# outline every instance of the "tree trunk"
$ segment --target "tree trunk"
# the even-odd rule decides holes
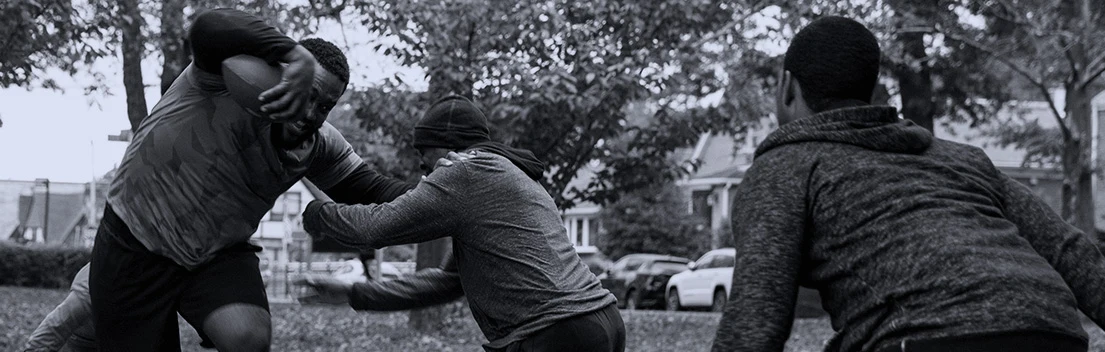
[[[1062,211],[1065,219],[1087,234],[1095,235],[1095,215],[1092,188],[1093,176],[1093,170],[1091,166],[1092,114],[1091,101],[1092,97],[1086,89],[1068,85],[1066,93],[1066,121],[1071,133],[1070,140],[1065,141],[1062,157],[1064,180],[1062,196],[1063,206]]]
[[[119,27],[122,33],[123,80],[126,96],[128,117],[132,131],[136,130],[141,121],[145,118],[148,112],[144,94],[144,88],[141,65],[144,48],[144,42],[141,31],[144,22],[138,6],[138,0],[119,0]]]
[[[183,13],[185,0],[164,0],[161,6],[161,35],[160,42],[163,61],[163,67],[161,75],[160,91],[162,95],[166,92],[188,63],[190,55],[185,33]]]
[[[417,244],[416,261],[416,270],[421,270],[427,268],[435,268],[441,266],[443,260],[448,252],[452,250],[451,242],[451,238],[447,237],[423,243]],[[417,331],[424,332],[430,332],[439,330],[443,327],[441,324],[448,313],[445,305],[441,305],[420,309],[412,310],[409,314],[409,327]]]
[[[1099,240],[1099,244],[1105,245],[1105,215],[1100,214],[1105,205],[1105,106],[1097,114],[1097,128],[1096,132],[1097,136],[1096,142],[1097,146],[1095,163],[1096,177],[1096,188],[1093,189],[1093,194],[1096,199],[1094,211],[1096,217],[1097,228],[1101,230]],[[1100,84],[1093,86],[1091,98],[1104,91]]]
[[[459,94],[472,98],[472,86],[470,82],[459,82],[450,78],[449,71],[463,68],[449,67],[443,68],[431,69],[429,87],[424,99],[427,108],[434,101],[449,94]],[[416,255],[416,265],[417,271],[426,268],[438,267],[451,249],[451,239],[447,237],[440,239],[418,244]],[[445,305],[415,310],[411,310],[409,317],[409,327],[421,332],[430,332],[438,330],[443,319],[448,314]]]
[[[924,36],[926,32],[922,30],[931,22],[934,16],[934,11],[924,4],[904,2],[895,4],[899,17],[908,12],[910,17],[902,20],[897,37],[902,46],[902,57],[904,62],[892,68],[893,73],[898,80],[902,105],[901,111],[903,116],[908,119],[932,132],[934,128],[935,107],[931,66],[927,57]]]
[[[899,35],[906,59],[910,61],[895,68],[894,72],[899,83],[903,117],[908,119],[932,132],[934,128],[934,114],[933,89],[930,65],[925,61],[925,45],[923,39],[924,33],[904,33]]]

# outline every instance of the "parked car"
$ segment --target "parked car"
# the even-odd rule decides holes
[[[583,263],[588,266],[588,268],[594,275],[598,276],[613,265],[613,261],[607,258],[601,251],[594,247],[581,247],[577,249],[577,253]]]
[[[688,270],[689,259],[685,258],[658,254],[631,254],[623,257],[603,273],[598,276],[603,287],[613,293],[617,299],[619,308],[624,308],[632,310],[648,307],[664,307],[664,295],[665,289],[670,276]]]
[[[666,309],[675,311],[683,308],[698,307],[709,307],[712,311],[719,312],[723,309],[731,291],[733,271],[735,264],[735,248],[722,248],[708,252],[695,262],[688,263],[689,270],[672,276],[666,286]]]
[[[335,278],[350,283],[362,283],[367,281],[365,274],[365,268],[359,259],[351,259],[341,262],[340,266],[331,275]],[[401,275],[399,270],[392,264],[385,262],[381,263],[379,280],[388,280],[397,278]]]

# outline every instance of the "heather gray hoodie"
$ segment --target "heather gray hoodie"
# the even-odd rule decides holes
[[[732,209],[733,233],[737,251],[730,305],[725,308],[713,351],[782,351],[790,332],[798,285],[819,289],[836,333],[825,351],[869,351],[900,344],[902,340],[1012,331],[1050,331],[1086,340],[1078,313],[1079,309],[1101,326],[1105,319],[1105,258],[1089,237],[1066,223],[1027,188],[998,171],[979,148],[937,139],[921,127],[899,119],[895,108],[866,106],[834,110],[784,125],[764,141],[738,190]]]

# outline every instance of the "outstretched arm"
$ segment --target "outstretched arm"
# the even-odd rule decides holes
[[[795,303],[797,299],[802,240],[806,218],[805,181],[791,175],[800,174],[789,170],[770,170],[774,163],[767,160],[756,160],[761,167],[749,171],[733,202],[732,227],[736,252],[730,300],[724,310],[713,346],[713,351],[783,351],[792,327]]]
[[[352,284],[328,277],[309,277],[298,281],[298,284],[313,287],[319,294],[319,299],[326,303],[337,304],[348,303],[354,310],[377,311],[395,311],[422,308],[447,303],[462,297],[464,293],[461,287],[459,275],[456,271],[451,255],[442,267],[426,269],[392,280]]]
[[[445,236],[453,231],[460,221],[459,211],[466,206],[464,187],[470,187],[466,167],[462,162],[450,167],[439,167],[412,190],[388,203],[347,205],[330,202],[312,201],[306,208],[303,218],[304,229],[313,235],[330,236],[340,243],[357,248],[380,248],[393,245],[423,242]]]
[[[411,275],[404,276],[393,280],[353,284],[350,296],[350,306],[356,310],[381,311],[394,311],[420,308],[447,303],[455,300],[463,296],[464,292],[461,286],[459,274],[455,270],[455,264],[450,264],[454,260],[450,254],[441,268],[431,268],[421,270]]]
[[[82,298],[71,292],[59,306],[49,313],[31,335],[25,347],[24,352],[52,352],[61,350],[74,332],[85,324],[91,324],[92,319],[89,301],[87,297]]]
[[[91,303],[87,290],[89,265],[84,265],[75,277],[70,292],[63,302],[50,312],[31,335],[24,349],[25,352],[34,352],[59,351],[68,341],[74,332],[87,324],[92,324]]]
[[[407,182],[383,175],[373,170],[355,152],[353,148],[337,129],[327,122],[318,131],[321,144],[315,159],[305,177],[334,202],[349,204],[369,204],[390,202],[415,187],[416,184]]]
[[[1105,327],[1105,295],[1101,294],[1105,286],[1105,257],[1090,237],[1065,221],[1049,206],[1022,184],[1004,174],[999,173],[1005,218],[1017,226],[1019,234],[1058,272],[1074,293],[1080,310],[1090,318],[1100,327]]]

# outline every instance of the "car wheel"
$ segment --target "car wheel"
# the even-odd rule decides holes
[[[637,310],[639,307],[640,299],[639,294],[636,290],[632,290],[627,294],[626,305],[626,310]]]
[[[680,302],[677,289],[673,287],[669,292],[666,301],[666,311],[677,311],[681,308],[680,306]]]
[[[713,297],[713,302],[711,307],[711,311],[716,312],[722,312],[726,304],[727,298],[725,294],[724,290],[719,288],[720,289],[715,290]]]

